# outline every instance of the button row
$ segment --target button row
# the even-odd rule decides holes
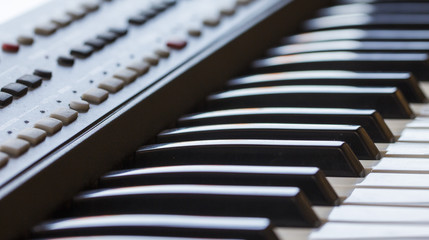
[[[176,4],[176,1],[160,1],[162,2],[153,3],[150,7],[150,8],[140,11],[139,13],[128,18],[128,23],[134,25],[141,25],[143,24],[152,18],[153,18],[158,14],[164,11],[170,7]]]
[[[8,140],[4,142],[0,145],[0,168],[4,167],[8,163],[9,157],[18,157],[28,151],[31,146],[35,146],[44,141],[47,136],[51,136],[61,130],[64,125],[68,125],[76,120],[78,116],[78,112],[74,110],[67,108],[59,108],[51,113],[49,117],[42,119],[35,123],[33,127],[25,129],[18,133],[17,137]]]
[[[93,12],[99,9],[99,3],[95,2],[86,2],[75,8],[67,10],[63,15],[58,16],[54,17],[47,23],[39,25],[34,28],[34,33],[38,35],[47,36],[51,35],[57,31],[60,28],[66,27],[76,20],[81,19],[89,13]]]
[[[32,75],[28,74],[24,75],[17,79],[15,83],[10,83],[4,86],[0,90],[0,107],[4,107],[8,105],[13,101],[13,97],[18,98],[22,97],[28,92],[28,88],[34,89],[42,85],[42,79],[50,79],[52,76],[52,72],[44,70],[36,69]]]
[[[95,11],[99,9],[99,3],[95,2],[90,2],[82,3],[78,8],[68,10],[62,15],[54,17],[48,22],[43,24],[38,25],[34,28],[34,32],[36,35],[47,36],[51,35],[56,32],[60,28],[65,27],[69,25],[74,21],[83,18],[87,14]],[[2,43],[2,49],[4,52],[15,53],[19,51],[20,45],[32,45],[34,42],[34,38],[29,35],[21,35],[16,38],[16,43]]]
[[[110,28],[105,32],[98,34],[95,38],[89,39],[79,46],[75,47],[70,50],[70,56],[59,56],[57,59],[58,64],[62,66],[70,67],[74,65],[75,59],[73,58],[78,58],[83,59],[87,58],[92,55],[93,52],[100,50],[106,45],[114,42],[118,38],[126,35],[128,31],[126,28]]]

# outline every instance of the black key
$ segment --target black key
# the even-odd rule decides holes
[[[95,38],[96,39],[90,39],[84,42],[84,46],[85,45],[91,46],[94,50],[101,50],[106,44],[107,43],[103,40]]]
[[[340,5],[324,8],[318,11],[318,15],[321,16],[337,15],[348,14],[363,13],[368,14],[391,13],[429,13],[429,2],[424,3],[406,2],[396,2],[394,3],[383,3],[369,4],[361,3]]]
[[[5,92],[0,92],[0,107],[4,107],[8,105],[12,102],[13,98],[14,97],[10,94]]]
[[[321,223],[311,208],[310,203],[304,194],[297,187],[270,187],[248,186],[191,185],[156,185],[152,186],[141,186],[96,190],[79,194],[73,200],[73,213],[80,215],[127,214],[131,213],[144,214],[172,214],[217,216],[260,217],[268,218],[275,226],[317,227]]]
[[[91,46],[87,45],[81,45],[83,46],[76,47],[71,49],[69,54],[77,58],[81,58],[83,59],[89,57],[94,51],[94,50]]]
[[[119,37],[125,36],[128,32],[127,28],[110,28],[108,31],[113,33],[117,35]]]
[[[296,55],[282,56],[267,58],[254,61],[252,65],[254,71],[259,73],[264,72],[280,72],[289,71],[312,70],[338,70],[361,71],[373,71],[396,72],[412,72],[415,77],[420,81],[429,81],[429,60],[427,54],[411,53],[369,53],[347,52],[339,51],[335,52],[306,53]]]
[[[268,55],[271,56],[287,55],[304,53],[317,52],[346,51],[361,52],[384,52],[407,53],[429,53],[429,42],[405,41],[406,42],[398,41],[363,41],[343,40],[338,41],[316,42],[296,44],[291,44],[273,48],[268,50]]]
[[[75,59],[73,57],[63,56],[59,56],[57,59],[58,64],[62,66],[66,66],[69,67],[74,65]]]
[[[329,30],[319,31],[304,33],[286,37],[282,41],[283,44],[299,43],[310,42],[327,41],[342,40],[360,40],[383,41],[429,41],[429,31],[423,30],[394,30],[378,29],[374,30],[354,29],[342,29],[338,30]]]
[[[20,97],[24,96],[27,92],[28,91],[28,87],[22,84],[18,83],[11,83],[1,88],[1,91],[4,92],[8,93],[14,96],[15,97]]]
[[[96,36],[96,38],[104,41],[107,43],[113,43],[118,37],[117,35],[111,32],[104,32],[106,33],[102,33]]]
[[[343,141],[347,143],[359,159],[380,159],[380,153],[374,143],[366,132],[364,128],[356,125],[308,124],[296,124],[254,123],[240,123],[238,124],[229,124],[211,125],[182,128],[168,130],[161,132],[158,136],[158,142],[173,142],[218,139],[265,139],[288,140],[332,140]]]
[[[338,124],[361,125],[375,142],[394,142],[394,136],[379,113],[374,110],[346,109],[332,108],[260,108],[234,109],[192,114],[181,117],[178,121],[178,126],[192,126],[218,124],[241,123],[300,123],[323,124]]]
[[[131,215],[116,215],[96,216],[81,218],[72,218],[53,221],[41,224],[33,228],[33,235],[37,237],[82,236],[117,235],[119,239],[123,239],[118,236],[127,235],[171,236],[182,237],[211,238],[243,238],[247,240],[278,240],[273,228],[268,219],[262,218],[222,217],[190,216],[172,215],[129,214]]]
[[[302,28],[306,31],[311,31],[327,29],[348,28],[374,28],[397,29],[429,29],[429,14],[389,14],[376,14],[372,15],[368,14],[350,14],[331,16],[316,18],[305,21]]]
[[[42,82],[42,77],[36,75],[32,75],[26,74],[17,79],[16,82],[24,85],[31,88],[36,88],[40,86]]]
[[[193,165],[189,166],[173,166],[125,170],[109,173],[101,178],[99,187],[103,188],[120,187],[149,185],[172,184],[193,184],[216,185],[270,186],[291,186],[300,188],[313,204],[320,205],[335,205],[339,204],[339,198],[325,177],[322,171],[317,168],[311,167],[276,167],[254,166],[238,166],[206,165]]]
[[[147,17],[146,17],[142,15],[137,15],[130,17],[128,20],[129,23],[135,25],[141,25],[143,24],[148,20]]]
[[[33,73],[35,75],[43,78],[44,79],[51,79],[52,77],[52,72],[47,70],[39,69],[35,69]]]
[[[146,9],[142,11],[138,14],[146,18],[147,19],[149,19],[154,17],[159,13],[153,9]]]
[[[414,115],[408,104],[400,91],[394,87],[363,87],[341,86],[331,85],[333,86],[309,85],[293,85],[291,86],[280,86],[253,88],[249,88],[226,91],[208,96],[208,100],[207,105],[209,109],[222,109],[241,108],[264,107],[311,107],[334,108],[376,109],[383,117],[390,118],[412,118]]]
[[[144,167],[178,165],[246,165],[269,166],[313,166],[318,167],[323,170],[326,175],[331,176],[364,176],[364,170],[360,162],[347,144],[339,141],[312,141],[292,140],[288,141],[284,140],[258,140],[237,139],[233,140],[206,140],[159,144],[149,145],[139,148],[136,154],[136,167]]]
[[[413,75],[409,73],[395,73],[365,72],[335,71],[336,70],[328,71],[313,71],[282,72],[278,73],[260,74],[241,77],[228,81],[227,85],[229,89],[233,89],[255,87],[275,86],[280,85],[339,85],[362,86],[391,86],[399,88],[409,102],[426,102],[427,98],[421,89]]]

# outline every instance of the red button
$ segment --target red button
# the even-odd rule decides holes
[[[19,48],[19,45],[15,44],[4,43],[2,46],[3,51],[10,52],[14,52],[12,53],[18,52]]]
[[[167,42],[167,46],[174,49],[183,49],[187,44],[188,43],[184,40],[183,40],[177,39],[179,40],[171,40]]]

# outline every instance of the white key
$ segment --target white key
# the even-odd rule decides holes
[[[334,207],[330,212],[327,221],[330,222],[339,222],[374,223],[408,223],[406,224],[414,223],[429,224],[429,208],[409,207],[396,207],[374,206],[363,206],[343,205],[345,206]]]
[[[405,225],[401,224],[363,223],[359,224],[355,223],[334,223],[327,223],[318,230],[314,231],[310,236],[311,240],[357,240],[371,239],[374,240],[390,240],[394,239],[396,240],[403,239],[401,240],[420,239],[429,239],[429,225],[423,224],[415,224]]]
[[[391,144],[388,146],[387,151],[385,155],[387,157],[414,157],[425,158],[429,158],[429,143],[416,143],[396,142],[398,143]]]
[[[373,172],[392,172],[413,173],[424,173],[429,174],[429,158],[393,158],[385,157],[380,160],[379,163],[372,167]]]
[[[424,190],[418,189],[419,190],[411,189],[392,189],[370,188],[356,188],[344,202],[345,205],[368,205],[389,206],[418,207],[416,206],[425,207],[429,207],[429,190],[423,189]]]
[[[404,129],[401,135],[398,140],[398,141],[403,142],[422,142],[429,143],[429,129],[423,129],[411,128],[407,128],[405,129]]]

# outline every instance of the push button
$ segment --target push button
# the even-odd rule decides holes
[[[74,58],[65,56],[59,56],[57,59],[58,64],[62,66],[66,66],[69,67],[73,66],[75,61]]]
[[[105,78],[98,86],[98,87],[107,91],[111,93],[115,93],[122,89],[124,85],[124,82],[121,80],[114,78]]]
[[[151,65],[157,65],[159,62],[159,56],[151,53],[150,54],[146,54],[143,58],[143,61],[149,63]]]
[[[78,112],[74,110],[66,108],[60,108],[58,109],[57,109],[53,112],[50,115],[51,118],[54,118],[59,120],[65,125],[67,125],[73,122],[77,119],[78,115]]]
[[[106,42],[100,39],[90,39],[86,41],[85,40],[84,45],[92,46],[91,47],[95,50],[101,50],[106,44]]]
[[[70,9],[66,11],[66,14],[70,16],[75,20],[83,18],[86,14],[86,11],[83,9],[78,8],[74,9]]]
[[[128,65],[127,64],[127,69],[129,69],[137,72],[139,74],[137,75],[142,75],[149,71],[150,66],[149,64],[142,61],[136,61],[132,63]]]
[[[44,79],[51,79],[52,77],[52,72],[50,71],[45,70],[41,69],[35,69],[33,73],[35,75],[43,78]]]
[[[166,45],[171,48],[179,50],[184,48],[185,46],[186,48],[187,42],[187,41],[180,39],[171,39],[173,40],[169,40]]]
[[[116,34],[109,32],[104,32],[106,33],[102,33],[96,36],[97,39],[100,39],[106,42],[107,43],[111,43],[115,41],[118,37]]]
[[[20,97],[24,96],[27,92],[28,91],[28,87],[22,84],[18,83],[11,83],[1,88],[2,93],[3,92],[5,92],[10,94],[14,96],[15,97]]]
[[[157,48],[156,48],[154,52],[155,52],[155,54],[162,58],[168,58],[170,55],[170,50],[167,48],[163,47],[159,47]]]
[[[0,168],[5,167],[9,160],[9,156],[6,154],[2,152],[0,152]]]
[[[136,71],[131,70],[127,69],[122,69],[114,74],[114,77],[122,80],[127,84],[131,82],[135,81],[138,75]]]
[[[69,25],[72,21],[73,20],[71,16],[67,15],[62,15],[64,16],[58,16],[52,19],[51,18],[51,22],[55,24],[59,27],[65,27]]]
[[[113,33],[117,35],[119,37],[125,36],[128,32],[129,31],[125,28],[110,28],[108,31]]]
[[[81,100],[74,100],[70,102],[69,105],[70,108],[79,112],[86,112],[88,111],[90,107],[88,102]]]
[[[12,102],[13,98],[14,97],[10,94],[5,92],[0,92],[0,107],[4,107],[8,105]]]
[[[96,104],[99,104],[106,100],[108,97],[108,93],[106,90],[98,88],[93,88],[81,95],[82,100],[88,101],[88,102]]]
[[[75,56],[73,57],[81,58],[83,59],[88,57],[93,53],[94,49],[90,46],[86,45],[81,45],[83,46],[76,47],[71,49],[70,51],[70,55]]]
[[[1,146],[0,144],[0,151],[4,152],[8,154],[13,157],[18,157],[27,151],[30,147],[30,146],[29,142],[21,139],[10,139],[2,144]]]
[[[48,117],[38,121],[34,126],[36,128],[43,130],[49,135],[53,135],[58,132],[62,128],[63,124],[60,120]]]
[[[19,45],[10,43],[6,43],[2,44],[2,50],[6,52],[15,53],[19,51]]]
[[[45,140],[47,133],[43,130],[36,128],[29,128],[20,132],[17,137],[24,140],[28,141],[30,144],[34,146]]]
[[[135,15],[137,16],[133,16],[128,19],[128,22],[131,24],[136,25],[140,25],[144,24],[147,20],[147,18],[145,16],[141,15]]]
[[[36,88],[40,86],[42,82],[42,78],[39,76],[35,75],[31,75],[27,74],[28,75],[24,75],[17,79],[16,82],[24,85],[31,88]]]
[[[58,28],[56,24],[52,23],[47,23],[47,24],[36,26],[34,30],[35,34],[44,36],[48,36],[51,35],[56,32],[57,28]]]
[[[34,42],[34,38],[29,36],[21,35],[23,36],[19,36],[17,39],[17,42],[22,45],[32,45]]]

